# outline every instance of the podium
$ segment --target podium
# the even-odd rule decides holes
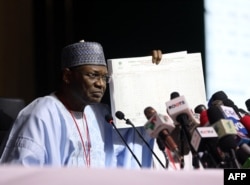
[[[84,184],[89,185],[104,185],[108,184],[110,185],[114,184],[125,185],[153,185],[151,184],[159,185],[163,184],[172,185],[182,185],[186,184],[199,185],[223,185],[223,170],[190,170],[170,171],[166,170],[144,169],[103,169],[83,168],[39,167],[31,167],[9,166],[0,166],[0,184],[3,185],[35,185],[82,185]]]

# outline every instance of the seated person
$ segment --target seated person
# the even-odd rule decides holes
[[[22,109],[14,123],[11,131],[1,159],[1,164],[18,164],[26,166],[32,165],[41,166],[64,166],[99,167],[119,167],[138,168],[138,165],[119,138],[110,124],[105,120],[105,116],[110,113],[110,109],[108,105],[101,103],[107,84],[110,80],[102,47],[98,42],[86,42],[82,41],[64,47],[62,51],[61,67],[62,71],[60,88],[56,91],[46,96],[37,98],[23,109]],[[150,167],[151,155],[142,155],[143,145],[142,141],[134,133],[132,129],[122,129],[122,133],[133,150],[141,159],[142,167]],[[159,49],[152,52],[152,62],[158,64],[161,59],[161,53]]]

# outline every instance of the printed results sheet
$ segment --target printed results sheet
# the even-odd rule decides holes
[[[108,59],[108,67],[109,73],[112,77],[111,83],[109,84],[112,116],[117,127],[120,128],[131,127],[127,125],[124,120],[120,120],[115,117],[116,111],[121,111],[125,114],[125,118],[131,120],[136,127],[143,126],[147,121],[144,113],[144,109],[149,106],[152,106],[159,113],[166,114],[166,107],[165,103],[170,100],[170,94],[175,91],[179,92],[180,95],[184,95],[192,111],[198,104],[206,104],[206,98],[201,55],[200,53],[188,53],[184,51],[173,53],[163,54],[161,62],[158,65],[152,64],[152,56],[128,58],[112,59]]]

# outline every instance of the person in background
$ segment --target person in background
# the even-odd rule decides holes
[[[108,105],[101,103],[107,84],[110,80],[102,46],[96,42],[87,42],[81,41],[64,47],[62,51],[61,66],[62,71],[60,88],[56,91],[46,96],[37,98],[24,108],[20,112],[13,126],[1,158],[0,162],[7,165],[16,164],[27,166],[67,166],[90,167],[115,167],[138,168],[138,165],[115,132],[111,125],[105,119],[105,115],[110,114],[110,108]],[[151,155],[143,155],[143,144],[130,128],[121,130],[124,136],[136,155],[141,157],[142,167],[150,167]],[[154,50],[152,53],[152,63],[159,64],[161,57],[161,50]]]

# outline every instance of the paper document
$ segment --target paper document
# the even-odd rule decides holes
[[[111,109],[115,124],[119,128],[131,127],[127,125],[124,120],[120,120],[115,117],[116,111],[121,111],[125,114],[125,118],[130,120],[136,127],[143,126],[147,120],[144,114],[144,109],[149,106],[152,106],[159,113],[166,114],[166,107],[165,103],[170,100],[170,94],[175,91],[182,95],[184,95],[191,109],[193,109],[200,104],[205,104],[206,100],[201,54],[199,53],[192,53],[190,54],[185,51],[172,53],[162,55],[162,59],[159,65],[152,64],[152,56],[128,58],[112,59],[107,60],[109,73],[113,77],[109,86],[110,90]]]

